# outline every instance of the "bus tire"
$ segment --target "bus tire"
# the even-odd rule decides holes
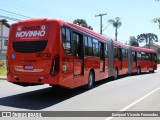
[[[117,67],[114,71],[115,72],[114,77],[115,80],[118,79],[118,72],[119,74],[118,69]]]
[[[94,75],[92,71],[89,72],[88,80],[87,89],[92,89],[94,85]]]
[[[155,66],[154,66],[152,71],[150,72],[154,73],[155,71]]]
[[[141,68],[139,67],[137,67],[137,74],[141,74]]]

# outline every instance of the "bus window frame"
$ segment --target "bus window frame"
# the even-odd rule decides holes
[[[67,26],[63,25],[61,28],[61,40],[62,44],[61,44],[63,49],[66,54],[66,55],[73,56],[73,46],[72,33],[72,28],[71,28]],[[70,54],[67,53],[65,48],[63,46],[63,34],[62,30],[64,27],[65,31],[65,35],[66,33],[66,29],[69,29],[70,31]]]
[[[88,56],[93,57],[93,41],[92,37],[86,34],[84,34],[84,52],[85,50],[84,55],[84,56]],[[87,47],[89,47],[90,50],[90,46],[91,48],[91,54],[92,55],[88,54],[89,52],[86,54],[86,50],[85,49]],[[85,40],[85,37],[87,37],[87,46],[86,46],[85,42],[86,44]],[[92,40],[91,41],[91,46],[89,45],[89,40]],[[90,38],[91,39],[89,39],[89,38]]]

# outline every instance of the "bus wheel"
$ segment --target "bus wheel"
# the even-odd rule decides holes
[[[94,76],[93,72],[90,71],[88,79],[88,83],[87,88],[89,89],[93,88],[94,82]]]
[[[139,66],[137,69],[137,74],[140,74],[141,72],[141,68]]]
[[[118,69],[116,67],[114,77],[115,81],[118,77]]]
[[[155,71],[155,66],[154,66],[152,71],[150,72],[154,73]]]

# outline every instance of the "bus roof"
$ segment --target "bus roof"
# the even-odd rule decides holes
[[[66,22],[62,20],[51,18],[37,18],[33,19],[23,20],[16,23],[13,24],[15,24],[29,22],[36,22],[40,21],[38,22],[47,21],[53,22],[51,21],[56,21],[62,25],[65,25],[79,31],[83,33],[85,33],[89,35],[99,39],[102,40],[107,41],[108,43],[108,39],[104,36],[96,32],[94,32],[94,31],[84,27],[77,25],[72,23]]]
[[[107,41],[108,43],[108,39],[104,36],[96,32],[94,32],[94,31],[84,27],[71,23],[67,22],[65,22],[65,26],[66,25],[70,27],[75,29],[84,33],[88,33],[87,34],[92,36],[101,40]]]
[[[118,41],[113,40],[112,42],[114,46],[115,45],[123,48],[129,48],[130,46]]]
[[[131,46],[131,49],[134,51],[139,51],[142,52],[140,51],[144,52],[155,53],[155,50],[146,48],[139,47]]]

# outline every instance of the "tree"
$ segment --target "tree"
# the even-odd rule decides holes
[[[153,22],[158,24],[160,30],[160,18],[156,17],[158,18],[154,18],[153,21]],[[158,1],[160,0],[156,0],[154,1]]]
[[[116,19],[110,19],[109,18],[108,23],[112,24],[115,29],[115,39],[117,42],[118,29],[122,24],[122,22],[121,22],[119,17],[114,18]]]
[[[160,30],[160,18],[156,17],[158,18],[154,18],[153,21],[154,23],[158,24]]]
[[[83,19],[75,19],[73,22],[73,23],[87,28],[93,30],[93,28],[87,24],[87,22]]]
[[[146,42],[146,46],[147,48],[147,44],[149,49],[150,47],[150,45],[154,43],[152,42],[158,42],[158,36],[152,33],[144,33],[137,36],[138,43],[139,42],[140,43],[144,41]]]
[[[139,46],[139,45],[136,38],[134,36],[130,36],[129,44],[132,46]]]

